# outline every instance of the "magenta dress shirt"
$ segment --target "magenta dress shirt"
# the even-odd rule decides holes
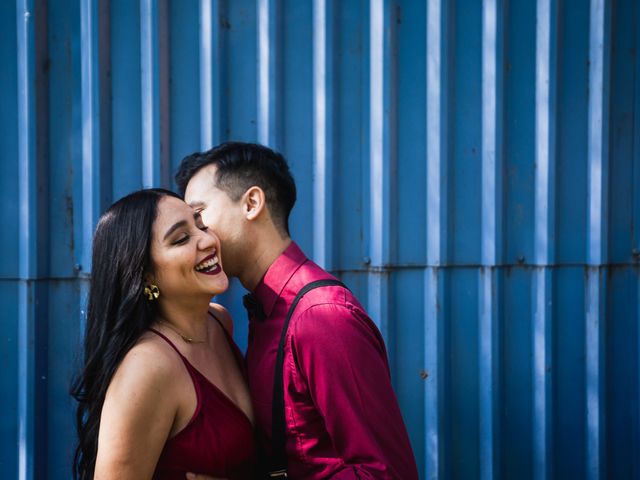
[[[296,479],[390,479],[413,480],[419,477],[406,430],[392,387],[384,342],[378,330],[354,296],[345,288],[330,286],[310,291],[300,302],[291,320],[284,351],[284,392],[289,477]],[[270,448],[273,380],[278,343],[286,314],[298,291],[309,282],[333,277],[307,258],[293,241],[282,255],[273,263],[253,293],[264,309],[265,319],[251,318],[247,356],[249,380],[257,426],[268,452]]]

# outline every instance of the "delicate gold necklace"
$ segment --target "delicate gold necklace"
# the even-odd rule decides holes
[[[159,323],[166,326],[167,327],[172,330],[180,336],[184,342],[191,344],[195,344],[204,343],[207,341],[205,340],[197,340],[184,334],[178,330],[178,329],[168,322],[160,319]]]

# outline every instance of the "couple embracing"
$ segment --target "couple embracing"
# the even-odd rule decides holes
[[[77,420],[79,443],[75,458],[74,477],[84,479],[251,479],[255,478],[336,479],[417,479],[416,465],[391,382],[385,347],[381,334],[349,289],[307,258],[289,235],[288,219],[296,199],[296,187],[284,157],[264,146],[233,142],[184,158],[175,179],[185,198],[164,189],[138,190],[114,203],[100,219],[95,233],[91,284],[88,300],[83,367],[72,389],[78,403]],[[232,339],[233,321],[224,307],[209,300],[228,289],[228,277],[236,277],[250,293],[243,299],[249,313],[249,342],[245,359]]]

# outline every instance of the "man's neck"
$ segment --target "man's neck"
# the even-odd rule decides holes
[[[239,280],[246,289],[253,292],[269,268],[274,262],[288,247],[292,241],[289,236],[284,237],[278,236],[269,236],[269,238],[263,238],[258,241],[254,250],[254,253],[239,276]]]

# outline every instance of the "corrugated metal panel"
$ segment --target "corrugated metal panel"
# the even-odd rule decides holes
[[[69,478],[73,442],[73,405],[67,390],[78,361],[93,228],[100,212],[112,201],[141,186],[169,185],[181,157],[228,139],[259,141],[281,150],[291,162],[301,196],[292,218],[294,236],[309,254],[342,277],[363,300],[387,339],[394,381],[423,478],[640,478],[640,355],[640,65],[640,6],[632,0],[506,2],[501,0],[413,1],[258,0],[238,1],[19,0],[0,3],[0,84],[3,94],[0,110],[0,222],[0,299],[5,306],[0,331],[1,470],[6,478]],[[238,343],[247,343],[240,288],[236,283],[222,299],[236,318]]]

